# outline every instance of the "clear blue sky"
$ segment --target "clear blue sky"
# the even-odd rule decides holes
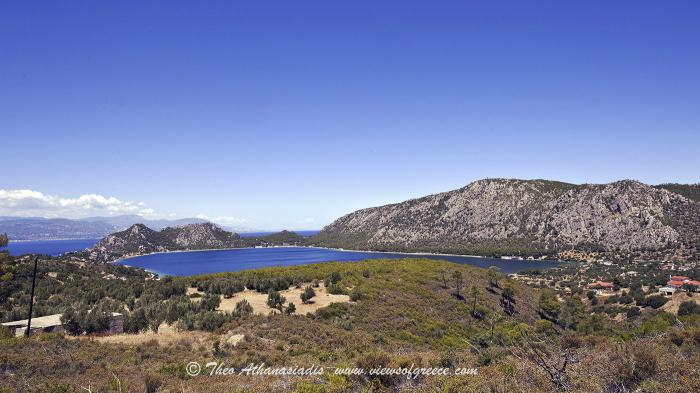
[[[255,2],[19,1],[0,4],[0,125],[3,171],[0,190],[34,190],[55,198],[77,198],[85,193],[113,197],[153,209],[155,215],[234,217],[252,228],[314,228],[352,210],[453,189],[484,177],[546,178],[579,183],[633,178],[648,182],[700,182],[700,1],[636,1],[526,2],[367,2],[305,1]],[[19,208],[6,202],[5,214]],[[67,215],[81,215],[81,211],[60,211]]]

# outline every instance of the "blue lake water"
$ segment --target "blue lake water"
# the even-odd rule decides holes
[[[33,253],[43,254],[55,256],[68,252],[77,251],[81,251],[87,248],[91,247],[99,241],[99,239],[73,239],[71,240],[48,240],[26,241],[16,242],[10,241],[7,248],[10,254],[16,256],[24,254]]]
[[[428,258],[472,265],[483,268],[498,266],[504,274],[514,273],[526,269],[547,269],[555,266],[561,262],[551,261],[533,261],[507,260],[461,256],[425,255],[345,251],[320,248],[300,247],[274,247],[272,248],[253,248],[226,250],[220,250],[164,253],[147,255],[125,259],[117,263],[126,265],[140,267],[162,275],[182,276],[211,273],[236,271],[266,267],[298,265],[313,263],[335,261],[358,261],[367,259],[390,258]]]

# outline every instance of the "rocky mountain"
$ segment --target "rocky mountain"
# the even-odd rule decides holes
[[[149,220],[137,215],[120,215],[109,217],[92,217],[80,219],[29,217],[16,217],[6,216],[0,217],[0,232],[7,233],[10,240],[40,240],[63,239],[79,239],[100,238],[114,232],[123,230],[137,223],[142,223],[153,229],[159,230],[166,227],[180,226],[195,223],[206,223],[206,220],[195,218],[187,218],[175,220]]]
[[[92,248],[87,251],[90,259],[100,262],[111,261],[126,256],[177,250],[220,248],[233,248],[245,246],[242,238],[237,234],[226,231],[211,223],[188,224],[180,227],[169,227],[156,231],[142,224],[135,224],[123,231],[106,236]]]
[[[573,250],[619,259],[660,258],[696,258],[700,244],[700,203],[664,188],[657,188],[635,181],[628,180],[605,184],[589,184],[579,185],[541,180],[487,179],[474,182],[460,189],[384,206],[359,210],[340,218],[323,229],[312,241],[319,245],[348,248],[401,251],[422,251],[490,255],[550,255]]]

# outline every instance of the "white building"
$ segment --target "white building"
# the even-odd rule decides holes
[[[32,318],[30,335],[34,335],[42,332],[51,333],[49,332],[59,333],[66,332],[60,319],[61,319],[62,314],[56,314],[45,316]],[[2,323],[2,325],[8,327],[14,336],[20,336],[25,335],[27,327],[28,319]],[[123,333],[123,322],[124,318],[122,314],[118,313],[112,313],[110,320],[110,325],[107,332],[110,334],[118,334]]]

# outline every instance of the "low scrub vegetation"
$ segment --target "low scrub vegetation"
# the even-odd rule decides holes
[[[540,391],[612,392],[641,391],[688,391],[700,377],[700,316],[694,302],[680,304],[678,316],[655,308],[649,295],[642,315],[620,320],[603,313],[591,312],[586,294],[563,296],[553,290],[540,290],[525,285],[494,271],[427,259],[385,260],[344,263],[327,263],[148,281],[147,274],[135,270],[122,273],[128,279],[104,280],[104,272],[82,270],[65,261],[53,260],[45,262],[39,287],[53,280],[46,269],[62,269],[63,289],[44,289],[54,294],[40,298],[42,303],[61,295],[62,303],[54,299],[52,307],[69,307],[62,311],[76,337],[50,334],[17,339],[0,330],[0,367],[5,371],[1,384],[9,391],[78,392],[90,387],[95,391],[219,392],[331,392],[364,391],[390,392],[405,389],[418,392],[507,391],[521,392]],[[218,361],[239,369],[253,363],[276,367],[321,365],[342,367],[424,367],[477,368],[477,375],[408,377],[404,375],[335,375],[330,368],[318,376],[297,377],[283,376],[253,377],[242,375],[215,377],[187,375],[186,366],[190,362]],[[125,328],[132,334],[155,331],[165,322],[179,331],[179,338],[164,344],[154,340],[124,340],[122,345],[89,338],[104,328],[98,315],[120,308],[125,315]],[[221,298],[235,295],[247,288],[260,292],[278,312],[257,316],[248,302],[240,299],[229,313],[216,311]],[[352,302],[332,304],[308,315],[296,315],[296,306],[316,300],[318,282],[349,295]],[[69,295],[76,279],[101,292],[101,297]],[[28,262],[6,261],[21,276]],[[282,300],[281,291],[298,287],[295,298]],[[187,296],[187,287],[199,288],[199,297]],[[627,301],[620,296],[611,306]]]

